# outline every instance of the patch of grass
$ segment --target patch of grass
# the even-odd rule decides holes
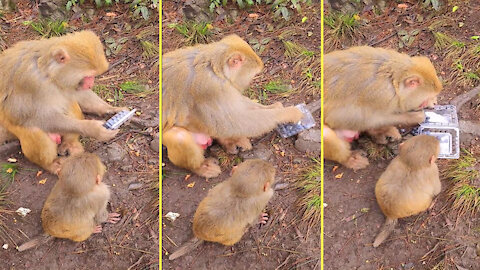
[[[285,49],[284,55],[288,58],[295,58],[303,55],[307,55],[305,53],[309,51],[303,46],[294,42],[290,41],[284,41],[286,40],[282,41],[283,44]]]
[[[48,38],[55,36],[60,36],[66,34],[66,33],[68,29],[68,24],[66,21],[58,20],[53,21],[48,19],[42,19],[38,21],[24,21],[23,24],[28,26],[38,33],[43,37]]]
[[[180,23],[173,23],[166,26],[174,29],[185,37],[185,43],[188,45],[194,45],[200,43],[207,43],[211,41],[211,37],[213,34],[214,27],[209,23],[198,23],[191,21]]]
[[[118,106],[120,102],[125,98],[121,89],[117,89],[106,85],[96,84],[92,89],[97,95],[108,102],[114,104],[112,105]]]
[[[7,163],[2,163],[0,166],[1,183],[0,188],[0,193],[3,193],[14,180],[15,176],[18,172],[18,168],[19,169],[17,164]]]
[[[321,211],[323,206],[321,202],[321,176],[323,172],[320,165],[320,161],[313,159],[314,162],[311,167],[306,168],[300,177],[301,179],[296,184],[297,188],[300,190],[301,194],[299,201],[299,203],[303,211],[303,215],[302,219],[307,222],[308,222],[310,226],[314,226],[318,225],[321,219]]]
[[[143,51],[142,56],[145,58],[151,58],[159,55],[159,46],[156,44],[149,41],[140,41]]]
[[[363,139],[362,137],[360,144],[361,142],[362,148],[366,151],[369,158],[373,160],[385,160],[390,159],[394,157],[393,151],[386,145],[381,145],[376,143],[369,139]]]
[[[470,216],[476,215],[480,209],[480,181],[479,162],[478,158],[466,150],[463,150],[464,154],[457,160],[450,164],[442,174],[454,183],[448,192],[449,199],[452,203],[452,210],[457,211],[459,216],[465,215]]]
[[[145,96],[150,93],[152,93],[152,91],[147,88],[147,86],[136,81],[127,81],[125,82],[124,82],[119,85],[120,89],[126,93],[131,94],[133,94],[137,96]]]
[[[333,36],[339,39],[349,38],[353,39],[359,33],[358,29],[360,25],[359,22],[359,18],[358,14],[346,14],[335,12],[331,12],[324,17],[324,23],[332,30],[331,33]]]
[[[263,86],[264,89],[267,93],[272,94],[278,95],[287,96],[292,92],[292,86],[283,81],[278,80],[274,80],[267,83]]]

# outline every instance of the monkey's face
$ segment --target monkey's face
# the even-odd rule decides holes
[[[103,50],[103,46],[97,36],[93,33],[89,31],[82,31],[67,36],[50,49],[51,60],[48,71],[53,79],[61,88],[69,90],[91,90],[94,84],[95,76],[99,75],[108,70],[108,64]]]
[[[427,57],[414,57],[412,59],[416,65],[412,70],[412,72],[409,76],[404,78],[400,84],[401,92],[405,94],[404,101],[405,99],[405,106],[407,111],[420,110],[433,107],[437,102],[437,95],[442,91],[442,85],[437,75],[434,66]]]

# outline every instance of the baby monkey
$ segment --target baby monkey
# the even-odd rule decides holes
[[[254,225],[260,216],[260,221],[265,221],[266,214],[261,213],[274,193],[273,186],[275,182],[275,168],[268,162],[258,159],[252,159],[242,163],[234,169],[231,177],[210,190],[205,198],[200,203],[193,218],[193,230],[195,237],[182,247],[169,256],[170,261],[175,259],[189,252],[205,241],[217,242],[229,246],[233,245],[239,241],[250,225]]]
[[[102,180],[106,169],[97,155],[84,152],[84,153],[67,158],[63,166],[59,172],[59,179],[48,196],[41,213],[42,225],[45,233],[18,247],[18,251],[23,251],[54,238],[66,238],[78,242],[84,241],[93,233],[100,233],[102,230],[101,223],[117,223],[120,219],[118,213],[108,213],[106,207],[111,194],[108,187]]]
[[[399,146],[399,156],[393,159],[385,171],[380,177],[375,188],[375,193],[377,201],[382,211],[386,217],[386,221],[374,241],[373,246],[378,247],[389,235],[393,230],[399,218],[402,218],[418,214],[428,209],[432,203],[433,197],[440,193],[441,189],[441,183],[439,179],[439,173],[436,161],[440,151],[439,141],[434,137],[426,135],[420,135],[407,140]]]

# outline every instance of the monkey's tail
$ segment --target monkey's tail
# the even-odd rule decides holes
[[[198,247],[198,246],[204,242],[204,241],[195,237],[193,238],[183,245],[169,256],[169,260],[173,260],[186,254]]]
[[[53,239],[54,237],[44,233],[36,236],[29,241],[21,245],[16,249],[21,252],[32,248],[36,246],[44,244]]]
[[[382,226],[379,233],[376,237],[373,244],[373,247],[377,247],[385,241],[388,236],[392,233],[397,223],[398,219],[394,218],[389,218],[387,217],[385,222]]]

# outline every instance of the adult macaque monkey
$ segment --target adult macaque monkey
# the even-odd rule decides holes
[[[65,161],[59,173],[59,180],[55,185],[47,198],[41,213],[42,223],[45,234],[36,237],[30,241],[20,246],[18,250],[23,251],[43,243],[54,237],[60,238],[64,238],[79,242],[87,239],[93,233],[98,233],[102,231],[101,224],[106,222],[111,223],[115,223],[119,221],[119,214],[115,213],[108,213],[106,208],[110,197],[110,192],[108,186],[102,182],[105,171],[105,167],[97,156],[91,153],[83,153],[74,156],[68,157]]]
[[[220,172],[220,167],[211,159],[204,159],[204,151],[211,143],[213,138],[218,139],[220,143],[224,145],[228,152],[235,153],[238,146],[244,149],[248,149],[252,147],[248,138],[261,135],[272,130],[280,123],[297,122],[302,118],[302,112],[293,106],[285,108],[279,103],[268,106],[261,105],[242,95],[243,90],[247,89],[252,80],[263,68],[263,63],[248,44],[236,35],[230,35],[215,43],[184,48],[165,54],[162,61],[163,137],[162,143],[167,147],[169,160],[174,164],[190,170],[201,176],[209,178],[217,176]]]
[[[85,111],[100,114],[117,112],[123,109],[110,106],[91,91],[96,76],[105,72],[109,67],[103,51],[103,47],[98,37],[92,31],[81,31],[61,37],[39,40],[23,41],[4,51],[0,56],[0,124],[20,140],[23,153],[29,160],[54,173],[60,168],[61,159],[57,158],[57,151],[73,154],[83,152],[83,147],[79,141],[79,135],[92,137],[102,140],[109,140],[117,134],[118,130],[109,130],[103,127],[103,121],[91,120],[84,120],[81,108]],[[61,143],[60,150],[56,147]]]
[[[208,194],[200,203],[195,213],[193,221],[193,230],[195,237],[182,247],[170,255],[169,259],[173,260],[187,253],[205,241],[217,242],[228,246],[233,245],[238,242],[250,226],[254,224],[258,221],[262,223],[266,222],[266,214],[261,213],[274,193],[273,186],[275,182],[275,168],[268,162],[258,159],[252,159],[242,163],[232,170],[232,176],[228,179],[211,189]]]
[[[378,247],[388,236],[393,230],[397,222],[398,218],[402,218],[417,214],[426,210],[431,206],[433,197],[440,193],[441,189],[441,185],[438,168],[435,162],[440,151],[439,141],[434,137],[426,135],[419,135],[408,140],[400,145],[399,150],[399,156],[393,159],[385,171],[380,177],[375,187],[375,193],[377,201],[382,211],[386,215],[386,220],[373,244],[374,247]]]
[[[436,97],[443,88],[434,67],[427,57],[413,57],[386,49],[363,46],[340,51],[336,51],[326,54],[324,59],[325,83],[324,115],[325,123],[324,141],[325,158],[335,161],[355,170],[363,168],[369,164],[367,159],[360,154],[350,150],[350,142],[358,137],[359,132],[368,131],[378,143],[387,143],[386,137],[399,140],[401,136],[394,126],[402,124],[409,125],[418,124],[424,120],[423,108],[433,106],[436,102]]]

